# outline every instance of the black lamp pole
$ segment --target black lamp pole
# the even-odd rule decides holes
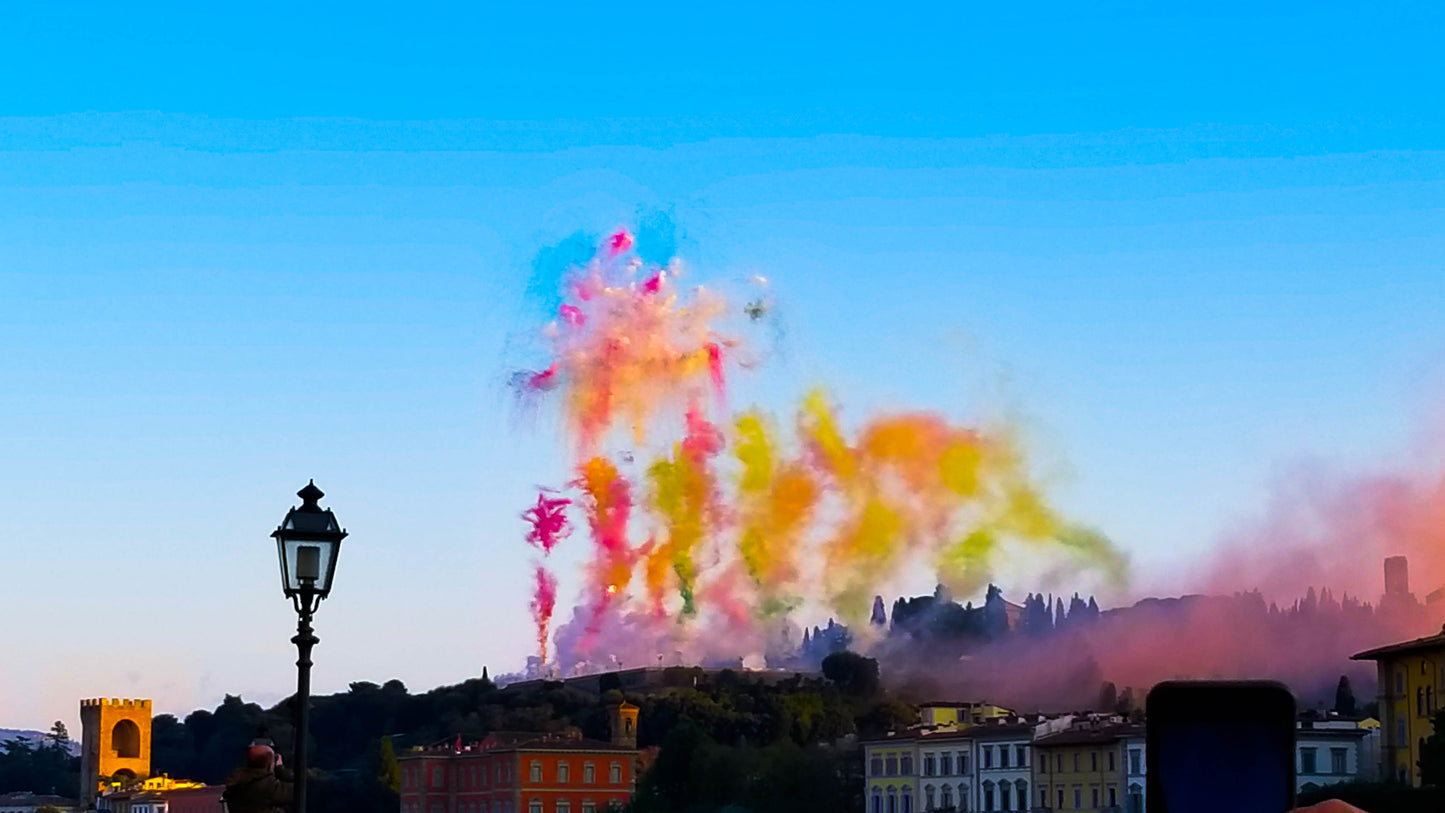
[[[293,805],[295,813],[307,813],[310,677],[312,664],[311,651],[320,640],[315,636],[311,623],[315,612],[330,590],[341,541],[347,534],[339,525],[332,511],[319,507],[319,499],[325,495],[312,482],[298,492],[304,504],[292,508],[272,535],[277,541],[284,592],[292,601],[298,616],[297,634],[290,640],[298,647],[297,688],[293,711],[294,750],[293,761],[295,776]]]
[[[294,812],[304,813],[307,809],[309,702],[310,698],[311,650],[319,641],[313,631],[311,620],[321,598],[309,590],[296,595],[294,602],[298,615],[298,632],[291,640],[298,648],[297,673],[297,687],[294,726]]]

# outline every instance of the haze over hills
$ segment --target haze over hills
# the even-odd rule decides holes
[[[8,742],[12,740],[23,740],[36,745],[45,744],[47,735],[41,731],[0,728],[0,743]],[[68,750],[72,756],[79,755],[80,751],[80,743],[72,738],[69,743]]]

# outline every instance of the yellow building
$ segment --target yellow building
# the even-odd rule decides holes
[[[935,728],[956,728],[979,724],[989,719],[997,719],[1012,716],[1014,711],[988,702],[956,702],[936,701],[924,703],[919,706],[920,717],[923,726]]]
[[[1129,743],[1143,749],[1144,730],[1142,725],[1113,723],[1085,723],[1063,731],[1037,738],[1033,743],[1034,755],[1033,777],[1036,807],[1059,811],[1087,811],[1091,813],[1107,813],[1111,811],[1143,811],[1142,785],[1129,785]]]
[[[891,734],[883,739],[863,742],[865,768],[867,775],[867,813],[915,813],[918,794],[918,767],[916,763],[918,731],[905,731]]]
[[[1381,776],[1420,786],[1419,765],[1421,746],[1434,732],[1432,718],[1439,707],[1445,668],[1445,631],[1436,635],[1365,651],[1353,656],[1354,660],[1371,660],[1377,662],[1381,731]]]

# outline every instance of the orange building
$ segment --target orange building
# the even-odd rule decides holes
[[[582,739],[580,735],[496,732],[478,743],[417,750],[399,755],[402,778],[400,813],[604,813],[608,808],[625,804],[630,798],[636,782],[638,751],[636,744],[637,707],[627,704],[612,709],[612,742]]]

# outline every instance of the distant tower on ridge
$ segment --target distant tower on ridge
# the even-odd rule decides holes
[[[1408,561],[1406,556],[1395,556],[1384,559],[1385,594],[1390,595],[1403,596],[1409,593],[1408,574]]]

